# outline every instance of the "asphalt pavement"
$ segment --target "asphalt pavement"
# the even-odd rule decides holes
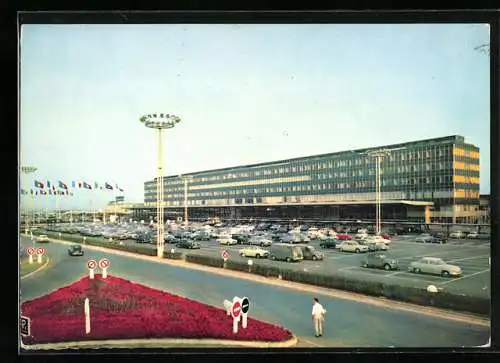
[[[248,296],[251,306],[250,314],[255,318],[284,326],[294,332],[299,338],[299,346],[322,347],[456,347],[481,345],[488,341],[489,330],[487,326],[448,320],[438,316],[431,316],[376,306],[361,302],[341,299],[318,293],[319,300],[327,310],[324,334],[322,338],[314,338],[311,317],[311,293],[285,287],[279,287],[250,280],[244,280],[226,276],[137,259],[130,257],[94,251],[87,249],[84,257],[68,257],[67,245],[55,243],[44,244],[52,261],[50,266],[34,276],[21,281],[21,301],[32,299],[71,283],[89,272],[86,267],[87,259],[108,257],[112,263],[107,273],[112,274],[222,308],[222,301],[237,296]],[[29,238],[21,237],[21,244],[25,246],[32,243]]]

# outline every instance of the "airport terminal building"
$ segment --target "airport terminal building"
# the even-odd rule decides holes
[[[374,220],[376,197],[375,159],[369,152],[383,150],[387,153],[380,163],[380,178],[382,217],[385,221],[400,220],[447,223],[476,222],[479,206],[479,147],[466,143],[463,136],[454,135],[446,137],[347,151],[248,165],[196,172],[185,174],[191,177],[188,183],[187,201],[190,219],[214,217],[229,218],[261,218],[335,220],[351,219]],[[164,177],[165,216],[182,215],[184,204],[185,182],[177,175]],[[156,214],[156,179],[144,183],[144,206],[135,209],[136,217]]]

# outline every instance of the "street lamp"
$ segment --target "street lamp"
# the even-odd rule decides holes
[[[38,169],[37,168],[32,166],[22,166],[21,169],[22,173],[26,174],[26,175],[34,172]],[[29,218],[27,219],[26,228],[26,233],[29,229]],[[33,199],[33,195],[31,195],[32,200]],[[34,211],[33,213],[33,220],[34,218]],[[28,213],[29,215],[29,212]]]
[[[179,175],[179,178],[184,181],[184,223],[187,228],[188,224],[188,208],[187,204],[188,200],[187,196],[188,190],[188,182],[192,180],[193,178],[193,176],[189,175]]]
[[[180,118],[174,115],[161,113],[150,114],[144,115],[139,119],[146,127],[158,130],[158,162],[157,169],[158,167],[157,186],[157,239],[157,255],[159,258],[163,258],[164,244],[164,224],[163,215],[164,217],[163,208],[163,160],[162,155],[163,157],[162,133],[163,129],[168,129],[173,128],[176,124],[180,122]]]
[[[390,155],[390,150],[386,149],[375,150],[366,152],[366,154],[370,156],[375,158],[376,172],[375,171],[376,187],[375,195],[376,213],[376,220],[375,231],[377,235],[380,233],[381,227],[381,199],[380,176],[380,168],[381,160],[385,157]]]

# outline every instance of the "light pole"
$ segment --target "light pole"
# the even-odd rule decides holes
[[[390,151],[387,149],[378,149],[380,150],[369,151],[365,154],[375,158],[376,172],[375,170],[376,188],[375,193],[376,215],[376,221],[375,230],[377,235],[380,234],[381,226],[381,203],[380,172],[380,168],[381,160],[386,156],[390,155]]]
[[[144,115],[139,119],[146,127],[156,129],[158,132],[158,160],[157,191],[157,255],[159,258],[163,258],[164,244],[163,196],[163,156],[162,133],[163,129],[168,129],[173,128],[176,124],[180,122],[180,118],[174,115],[161,113],[159,114],[152,114]]]
[[[26,175],[34,172],[38,169],[37,168],[32,166],[22,166],[21,169],[22,173],[26,174]],[[27,218],[26,223],[26,233],[29,229],[29,218]],[[33,194],[31,194],[31,198],[33,199]],[[33,213],[33,220],[34,218],[34,211]],[[28,214],[29,216],[29,212],[28,210]],[[34,204],[33,207],[34,209]]]
[[[193,178],[193,176],[187,175],[179,175],[179,178],[184,181],[184,223],[187,228],[188,224],[188,208],[187,204],[188,200],[187,196],[188,190],[188,182],[192,180]]]

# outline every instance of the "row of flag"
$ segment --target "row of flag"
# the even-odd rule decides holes
[[[111,183],[105,182],[104,184],[100,184],[95,181],[94,186],[84,181],[72,181],[71,186],[73,188],[81,188],[91,190],[117,190],[123,192],[124,190],[117,185],[117,183],[114,187]],[[47,188],[49,190],[55,191],[56,187],[64,190],[68,190],[68,184],[63,182],[59,180],[58,183],[52,183],[48,180],[45,184],[43,181],[35,180],[34,183],[35,188],[43,189]]]
[[[36,195],[61,195],[74,196],[73,192],[69,192],[68,190],[54,190],[50,189],[46,190],[42,189],[36,190],[30,189],[30,192],[24,189],[21,189],[21,195],[29,195],[27,194]]]

